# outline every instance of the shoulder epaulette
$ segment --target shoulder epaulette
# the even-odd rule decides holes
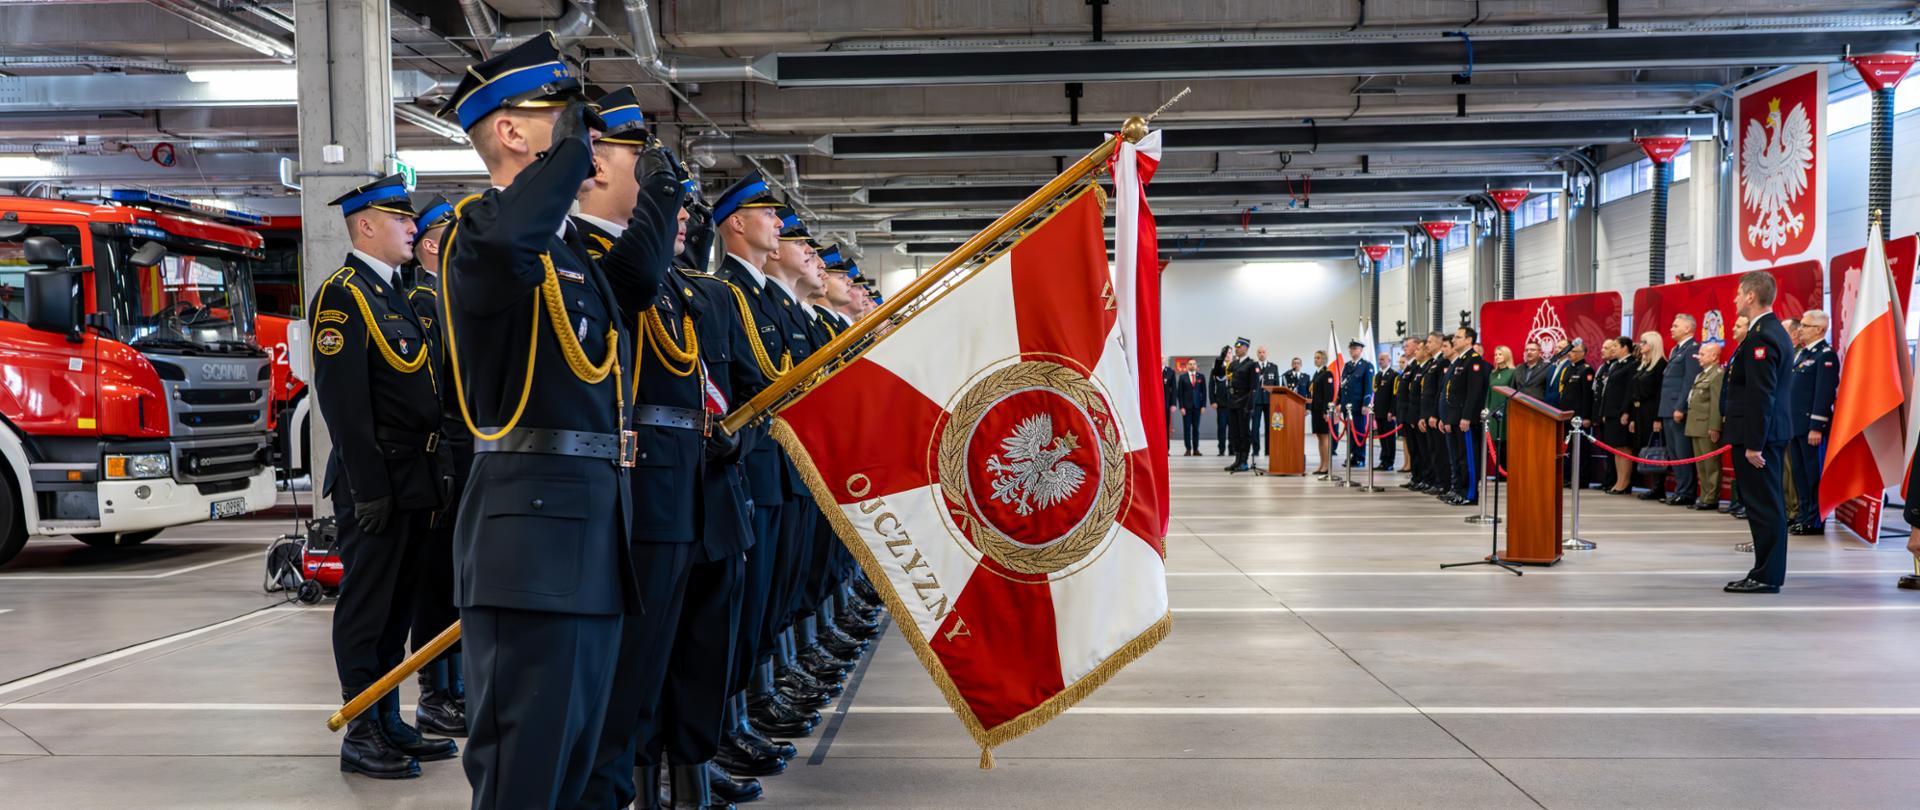
[[[323,286],[337,283],[344,284],[350,281],[355,276],[355,268],[349,265],[344,265],[324,282]]]

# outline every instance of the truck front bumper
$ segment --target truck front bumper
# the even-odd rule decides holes
[[[247,478],[246,488],[204,495],[196,485],[178,482],[170,478],[102,481],[98,485],[100,524],[94,531],[117,533],[150,530],[204,521],[213,517],[215,503],[244,499],[244,513],[252,513],[272,507],[276,501],[275,475],[271,468],[264,468]]]

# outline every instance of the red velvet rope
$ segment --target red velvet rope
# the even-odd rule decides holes
[[[1490,431],[1483,431],[1488,453],[1488,459],[1503,478],[1508,476],[1508,472],[1500,463],[1497,453],[1496,446]]]
[[[1730,446],[1724,445],[1709,453],[1688,459],[1674,460],[1659,460],[1643,458],[1613,447],[1595,437],[1589,436],[1588,440],[1594,445],[1611,454],[1628,459],[1638,464],[1666,467],[1689,465],[1725,454],[1730,451]]]

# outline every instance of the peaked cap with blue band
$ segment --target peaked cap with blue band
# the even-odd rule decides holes
[[[328,204],[341,207],[343,218],[370,208],[406,216],[411,219],[418,215],[413,208],[402,175],[394,174],[365,184],[354,189]]]
[[[713,210],[713,222],[718,223],[723,222],[729,217],[743,208],[773,208],[781,205],[757,170],[750,172],[723,191],[715,203]]]
[[[414,239],[416,243],[431,229],[450,224],[455,216],[455,208],[441,195],[434,195],[418,208],[421,213],[415,218],[416,232]]]
[[[821,247],[818,251],[818,256],[826,265],[829,272],[840,272],[844,270],[844,259],[837,245]]]
[[[459,85],[438,113],[443,116],[453,112],[463,130],[470,130],[488,115],[500,109],[514,107],[557,106],[575,99],[584,99],[583,88],[577,69],[562,56],[553,35],[550,31],[468,68]]]
[[[790,207],[782,205],[778,212],[782,219],[782,227],[779,238],[784,241],[796,241],[805,242],[818,247],[818,243],[814,241],[805,223],[801,221],[796,211]]]
[[[633,89],[629,86],[622,86],[600,97],[594,104],[606,126],[599,140],[603,142],[645,146],[649,137],[649,130]]]

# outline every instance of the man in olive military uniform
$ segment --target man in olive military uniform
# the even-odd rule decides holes
[[[441,446],[449,464],[442,477],[450,483],[443,507],[429,518],[430,530],[423,539],[411,641],[416,651],[459,619],[453,604],[453,515],[472,462],[472,436],[460,422],[442,336],[439,330],[438,302],[441,245],[454,217],[452,205],[437,194],[420,207],[415,221],[413,285],[405,297],[425,331],[433,357],[431,361],[439,389]],[[443,655],[421,668],[417,676],[421,695],[416,710],[416,722],[423,731],[453,737],[467,736],[461,645],[457,640]]]
[[[567,214],[594,171],[591,138],[604,125],[582,97],[577,73],[546,34],[469,68],[444,111],[454,113],[489,172],[494,188],[462,201],[446,238],[440,312],[463,423],[475,436],[475,459],[455,523],[456,599],[464,629],[470,731],[465,764],[476,808],[574,807],[583,802],[614,680],[625,616],[637,620],[642,598],[634,561],[630,472],[637,454],[630,405],[635,342],[608,279],[621,277],[635,300],[651,299],[663,279],[681,193],[677,163],[655,154],[637,163],[643,192],[624,232],[598,262],[591,258]]]
[[[443,506],[445,462],[439,453],[440,408],[427,333],[396,283],[397,268],[411,257],[415,214],[398,175],[364,185],[333,201],[344,213],[353,247],[343,266],[323,283],[312,301],[314,396],[334,440],[321,494],[332,497],[345,573],[333,619],[333,650],[344,699],[359,694],[403,660],[430,517]],[[400,718],[398,694],[390,693],[351,722],[341,748],[340,770],[385,779],[417,777],[420,762],[453,758],[459,750],[451,740],[424,738]]]
[[[1791,367],[1791,403],[1794,435],[1788,446],[1790,463],[1797,500],[1797,512],[1789,521],[1789,534],[1819,535],[1825,532],[1824,516],[1819,507],[1819,490],[1826,448],[1826,436],[1830,428],[1840,372],[1840,358],[1825,338],[1830,319],[1824,310],[1810,310],[1801,317],[1798,327],[1800,343],[1805,347],[1797,352]]]
[[[1463,326],[1455,331],[1453,339],[1455,358],[1448,371],[1441,417],[1443,432],[1450,436],[1452,479],[1448,497],[1441,500],[1454,505],[1473,505],[1479,503],[1480,454],[1485,438],[1482,414],[1485,409],[1492,366],[1474,348],[1478,333],[1471,327]]]

